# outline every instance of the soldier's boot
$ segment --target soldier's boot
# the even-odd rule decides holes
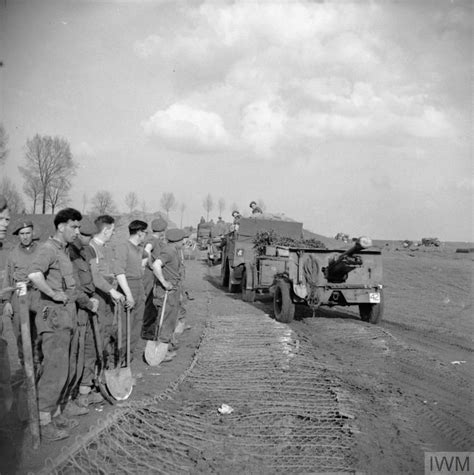
[[[58,429],[67,431],[72,429],[78,426],[79,425],[79,421],[77,419],[69,418],[63,415],[64,414],[60,414],[54,418],[53,417],[52,422]]]
[[[52,421],[50,412],[45,412],[39,411],[40,427],[40,431],[41,439],[47,441],[55,441],[64,439],[69,437],[69,432],[56,426]]]
[[[69,400],[64,408],[62,412],[66,417],[72,417],[77,416],[84,415],[89,413],[89,409],[86,408],[88,407],[82,407],[77,404],[75,400]]]

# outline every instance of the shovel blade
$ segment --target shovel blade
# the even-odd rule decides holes
[[[144,353],[144,358],[148,365],[153,366],[157,366],[163,361],[167,354],[169,345],[167,343],[163,343],[158,341],[147,341]]]
[[[131,395],[133,388],[133,378],[129,367],[122,368],[118,368],[111,370],[104,370],[104,378],[107,384],[107,388],[112,397],[118,400],[125,400]]]

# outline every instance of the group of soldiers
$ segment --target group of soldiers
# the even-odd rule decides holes
[[[26,220],[13,225],[13,234],[18,236],[18,243],[8,254],[3,286],[0,291],[3,314],[10,317],[17,342],[20,364],[25,365],[22,340],[20,295],[26,294],[30,328],[30,333],[41,438],[48,440],[65,439],[79,422],[74,417],[89,413],[89,405],[103,402],[103,397],[97,383],[97,368],[121,368],[127,365],[136,352],[140,337],[157,347],[158,359],[152,359],[154,365],[171,360],[176,354],[176,336],[186,330],[183,287],[184,267],[182,244],[186,234],[180,229],[167,229],[167,222],[161,218],[151,221],[151,237],[146,222],[137,219],[128,224],[129,238],[111,245],[116,223],[112,216],[102,215],[91,221],[74,208],[66,208],[54,215],[54,234],[41,244],[35,239],[33,222]],[[2,323],[0,318],[0,416],[10,410],[13,399],[10,384],[10,367]],[[0,195],[0,240],[4,240],[10,217],[7,201]],[[130,333],[117,331],[119,327],[130,328]]]

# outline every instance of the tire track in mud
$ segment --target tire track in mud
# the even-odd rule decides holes
[[[292,327],[302,340],[310,341],[317,350],[321,359],[326,360],[328,371],[338,377],[344,389],[351,396],[356,412],[355,422],[362,432],[356,436],[356,449],[359,453],[359,469],[375,473],[423,472],[423,451],[471,450],[474,445],[473,434],[473,391],[472,384],[457,367],[442,361],[443,347],[438,343],[434,349],[406,339],[399,332],[353,320],[337,318],[307,318],[292,323]]]

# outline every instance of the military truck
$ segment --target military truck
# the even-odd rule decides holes
[[[197,227],[197,243],[200,250],[207,250],[207,248],[213,225],[211,222],[200,222]]]
[[[294,318],[296,305],[308,305],[314,312],[320,306],[358,306],[361,320],[375,324],[381,321],[383,314],[382,258],[380,249],[373,248],[371,240],[365,237],[358,238],[348,250],[290,246],[267,246],[263,254],[257,254],[253,242],[258,231],[273,230],[280,235],[295,239],[302,239],[302,223],[250,218],[242,218],[238,230],[227,235],[223,252],[221,272],[221,284],[231,292],[241,291],[243,300],[253,302],[257,293],[273,292],[275,318],[281,322],[290,322]]]

